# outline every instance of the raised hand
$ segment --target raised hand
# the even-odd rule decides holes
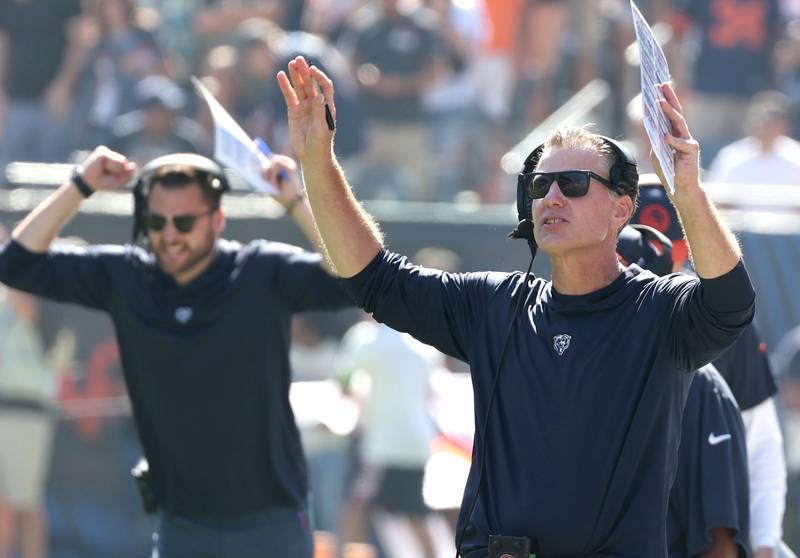
[[[666,140],[675,150],[674,162],[675,174],[675,193],[672,198],[678,197],[689,188],[693,188],[699,186],[699,159],[700,147],[698,142],[692,137],[683,114],[683,108],[673,88],[669,83],[659,85],[666,99],[659,100],[660,108],[670,122],[672,129],[671,134],[667,135]],[[660,179],[662,184],[667,184],[660,165],[655,155],[651,152],[651,161]]]
[[[288,77],[285,71],[278,72],[277,79],[287,107],[290,136],[292,147],[296,155],[301,161],[306,158],[331,158],[333,133],[329,128],[325,115],[326,103],[335,121],[336,114],[334,102],[333,83],[323,72],[314,66],[310,66],[301,55],[288,63]],[[314,81],[320,86],[322,91],[318,91]]]
[[[294,203],[302,193],[297,164],[293,159],[284,155],[280,155],[276,154],[271,156],[268,164],[263,167],[262,172],[263,178],[273,184],[278,188],[278,193],[273,195],[274,199],[286,207]]]
[[[82,165],[80,172],[82,178],[93,191],[119,189],[130,181],[136,169],[136,163],[129,161],[126,157],[103,146],[99,146],[93,151]]]
[[[66,223],[74,214],[87,195],[70,179],[45,199],[20,222],[12,233],[12,237],[28,250],[34,252],[45,252]],[[88,187],[94,191],[118,189],[131,180],[136,169],[136,165],[124,156],[101,146],[95,149],[77,171]]]
[[[731,271],[741,259],[741,252],[735,237],[725,223],[708,195],[700,185],[699,176],[699,144],[691,135],[680,103],[672,87],[668,84],[659,85],[666,99],[659,101],[661,110],[671,124],[671,133],[666,135],[665,140],[674,149],[675,187],[675,194],[668,193],[679,215],[692,256],[693,266],[699,277],[706,279],[719,277]],[[654,155],[650,155],[654,166],[663,184],[667,184],[663,172]]]

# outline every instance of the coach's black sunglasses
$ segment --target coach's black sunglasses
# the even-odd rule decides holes
[[[574,198],[586,195],[588,191],[591,178],[595,179],[613,191],[618,191],[610,181],[589,170],[569,170],[557,172],[537,172],[522,174],[521,176],[527,196],[533,199],[540,199],[546,196],[553,182],[556,181],[564,197]]]
[[[181,233],[189,233],[192,229],[198,218],[204,217],[213,214],[218,208],[214,208],[201,214],[188,214],[169,217],[155,213],[146,213],[144,217],[144,224],[147,229],[152,231],[159,232],[164,229],[168,221],[171,221],[176,230]]]

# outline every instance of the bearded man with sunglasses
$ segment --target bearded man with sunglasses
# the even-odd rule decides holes
[[[125,377],[149,471],[148,480],[140,484],[146,504],[158,513],[153,555],[162,558],[262,558],[266,556],[312,557],[312,542],[306,507],[306,470],[298,432],[288,400],[290,321],[293,312],[342,308],[353,304],[336,279],[323,268],[321,257],[292,246],[262,240],[243,245],[220,238],[226,223],[220,203],[226,177],[213,161],[191,154],[166,156],[147,166],[135,190],[138,194],[135,232],[145,228],[150,251],[134,245],[63,248],[52,242],[83,200],[95,191],[121,188],[135,174],[135,165],[121,155],[100,146],[70,179],[37,207],[14,229],[11,240],[0,247],[0,282],[31,293],[108,312],[116,330]],[[276,154],[264,172],[265,178],[281,186],[277,198],[317,247],[319,241],[293,160]]]
[[[292,146],[301,163],[315,219],[332,262],[359,305],[379,320],[470,364],[474,390],[476,427],[472,465],[464,494],[456,541],[461,557],[478,558],[535,554],[537,558],[665,558],[668,493],[675,474],[682,408],[693,370],[709,362],[734,340],[753,315],[755,296],[736,241],[699,183],[698,144],[691,137],[678,100],[669,84],[662,87],[665,98],[660,107],[673,128],[665,138],[675,151],[676,189],[672,199],[680,214],[700,279],[674,275],[660,278],[634,265],[624,267],[616,258],[616,236],[632,216],[638,189],[636,170],[607,139],[575,128],[552,135],[537,151],[535,164],[518,178],[519,212],[527,223],[516,230],[552,259],[552,279],[531,278],[521,273],[446,273],[413,265],[406,258],[385,249],[379,228],[355,199],[334,155],[326,110],[335,116],[333,85],[326,75],[299,56],[277,77],[287,106]]]

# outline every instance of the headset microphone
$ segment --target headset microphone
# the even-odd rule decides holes
[[[477,504],[485,472],[489,423],[497,392],[501,370],[505,360],[510,339],[516,324],[520,310],[529,292],[530,277],[536,250],[536,245],[532,235],[533,225],[532,220],[522,220],[515,231],[519,230],[521,235],[527,232],[530,238],[528,242],[531,249],[532,256],[517,292],[512,295],[516,300],[511,319],[508,325],[498,359],[498,363],[494,374],[488,403],[481,430],[482,436],[478,469],[478,477],[477,486],[470,504],[467,509],[467,513],[461,529],[457,536],[455,558],[461,557],[461,550],[467,527]],[[511,238],[529,238],[523,236]]]
[[[517,226],[507,237],[514,239],[526,239],[531,252],[531,258],[516,295],[516,300],[510,323],[508,324],[505,337],[503,342],[493,380],[487,408],[482,425],[482,437],[480,449],[480,458],[478,466],[478,478],[476,490],[468,507],[465,519],[456,541],[456,558],[461,557],[461,550],[467,527],[477,504],[485,472],[485,463],[486,459],[489,421],[496,397],[500,374],[506,355],[509,342],[521,308],[528,293],[529,278],[531,274],[532,266],[538,249],[533,232],[534,225],[532,220],[526,217],[520,212],[520,220]]]
[[[514,239],[523,239],[527,241],[531,252],[532,258],[535,258],[538,248],[537,244],[536,244],[533,231],[534,227],[533,221],[530,219],[521,219],[516,228],[507,235],[507,238]]]

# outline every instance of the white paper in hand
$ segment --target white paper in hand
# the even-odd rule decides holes
[[[261,172],[266,156],[258,150],[253,141],[230,115],[196,77],[192,76],[191,80],[201,97],[207,102],[213,119],[215,131],[214,146],[214,158],[220,163],[235,170],[253,189],[273,195],[278,193],[278,189],[270,182],[263,178]]]
[[[643,110],[644,117],[643,122],[653,150],[661,166],[670,193],[674,193],[674,150],[664,139],[667,134],[671,133],[671,125],[658,104],[658,99],[664,99],[663,93],[658,85],[671,81],[666,58],[650,27],[633,1],[630,0],[636,36],[640,55],[641,83]]]

